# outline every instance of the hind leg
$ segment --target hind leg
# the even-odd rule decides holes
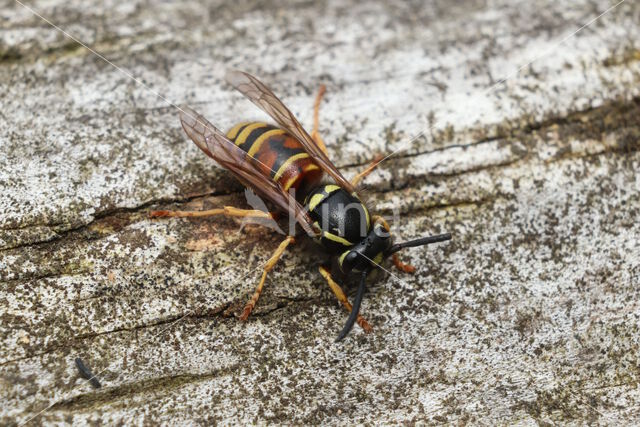
[[[319,133],[319,110],[321,101],[326,91],[325,85],[321,85],[319,89],[314,103],[313,124],[311,135],[312,139],[316,142],[317,146],[328,156],[326,145],[321,137]],[[364,178],[371,173],[384,158],[382,155],[377,155],[367,168],[358,174],[352,179],[351,183],[355,186]]]
[[[325,93],[326,89],[325,85],[321,85],[319,89],[314,103],[313,128],[311,134],[311,136],[316,143],[319,148],[328,156],[326,146],[323,140],[320,136],[318,131],[319,127],[319,109],[321,101]]]

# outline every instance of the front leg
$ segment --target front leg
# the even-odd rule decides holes
[[[342,304],[348,312],[352,312],[352,306],[349,302],[341,287],[335,282],[331,276],[330,272],[324,266],[320,266],[319,269],[320,273],[327,281],[331,289],[337,298]],[[372,332],[372,328],[365,318],[360,315],[358,315],[356,322],[362,327],[366,334]]]
[[[398,255],[394,253],[392,256],[392,263],[397,269],[406,273],[413,273],[417,270],[415,267],[409,264],[404,263],[399,259]],[[374,223],[380,223],[386,230],[386,231],[390,233],[390,227],[386,220],[382,217],[378,215],[373,215],[372,219]]]
[[[409,264],[403,263],[399,258],[397,254],[393,254],[392,257],[392,262],[393,264],[397,269],[406,273],[413,273],[417,270],[416,269],[415,267]]]

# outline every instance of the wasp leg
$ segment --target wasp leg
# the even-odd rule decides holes
[[[408,273],[414,273],[416,269],[412,265],[401,262],[397,254],[394,253],[392,256],[392,261],[395,267],[401,271]],[[375,214],[372,218],[375,223],[379,222],[390,233],[390,227],[386,220],[382,217]]]
[[[248,210],[240,209],[230,206],[226,206],[222,208],[200,211],[173,211],[165,210],[151,211],[148,215],[152,218],[165,217],[201,217],[219,215],[223,215],[233,217],[249,217],[270,219],[274,219],[273,214],[258,210]]]
[[[416,269],[415,267],[409,264],[403,263],[399,258],[397,254],[393,254],[392,257],[392,261],[394,265],[397,269],[406,273],[414,273]]]
[[[379,222],[386,230],[388,232],[390,232],[390,227],[386,220],[381,216],[377,215],[373,215],[372,218],[373,223],[375,224]]]
[[[313,127],[311,135],[313,139],[321,150],[328,156],[328,154],[325,143],[319,134],[319,109],[321,101],[325,93],[326,89],[325,85],[321,85],[315,100],[314,104]]]
[[[260,296],[266,279],[267,273],[272,269],[283,254],[288,245],[295,241],[293,236],[289,236],[283,241],[282,241],[272,256],[267,262],[263,268],[263,273],[260,281],[254,293],[245,306],[240,317],[241,320],[246,320],[255,306]]]
[[[380,163],[384,159],[384,155],[378,154],[374,159],[368,166],[368,167],[361,172],[356,175],[352,178],[351,183],[354,187],[358,185],[362,179],[363,179],[373,171]]]
[[[352,306],[349,302],[341,287],[333,280],[330,273],[324,266],[320,266],[319,269],[320,273],[327,281],[331,289],[337,298],[342,304],[348,312],[351,312]],[[357,316],[357,322],[362,328],[366,333],[370,333],[372,329],[371,325],[367,321],[367,320],[360,315]]]

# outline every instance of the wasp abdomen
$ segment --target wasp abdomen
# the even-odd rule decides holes
[[[256,159],[264,175],[277,182],[286,190],[292,188],[299,189],[303,183],[306,188],[312,187],[318,183],[322,177],[323,173],[319,166],[315,163],[299,141],[283,130],[268,124],[259,122],[239,123],[227,133],[227,137],[250,156]]]

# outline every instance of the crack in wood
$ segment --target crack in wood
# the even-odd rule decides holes
[[[98,391],[84,393],[57,402],[51,406],[50,410],[72,411],[82,409],[104,405],[113,404],[116,400],[128,398],[152,390],[156,391],[161,390],[169,391],[178,388],[191,384],[209,380],[215,378],[219,378],[225,375],[232,375],[236,369],[240,368],[240,362],[227,367],[200,374],[178,374],[130,382],[115,386],[109,388],[108,384]]]

